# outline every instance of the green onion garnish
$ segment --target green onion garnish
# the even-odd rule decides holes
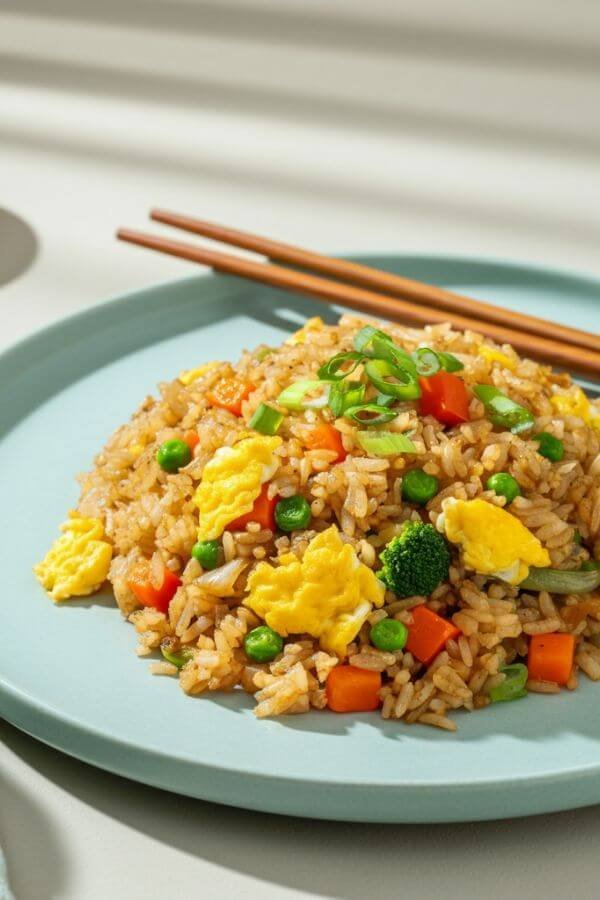
[[[396,401],[397,398],[383,393],[378,393],[375,399],[376,403],[381,406],[388,407],[392,406]]]
[[[519,584],[519,588],[527,590],[542,591],[561,594],[572,594],[586,593],[597,589],[600,585],[600,569],[596,568],[592,569],[582,568],[578,570],[562,570],[547,568],[538,568],[532,567],[529,571],[528,577]]]
[[[371,355],[371,345],[375,337],[377,337],[386,342],[392,343],[392,339],[382,331],[372,326],[365,326],[353,337],[353,345],[355,350],[366,355]]]
[[[344,415],[361,425],[370,425],[368,426],[383,424],[397,417],[397,412],[374,403],[365,403],[346,409]]]
[[[357,442],[362,449],[375,456],[389,456],[398,455],[404,453],[415,453],[417,448],[407,435],[385,431],[371,432],[358,430],[355,435]]]
[[[496,388],[489,385],[475,385],[473,389],[477,397],[483,402],[487,414],[494,425],[506,428],[515,434],[519,434],[532,428],[535,422],[534,417],[530,411],[516,403]]]
[[[265,435],[275,435],[279,428],[284,417],[282,413],[264,403],[261,403],[249,421],[249,427]]]
[[[417,371],[420,376],[427,377],[433,375],[439,371],[441,367],[441,363],[438,354],[430,348],[426,347],[421,347],[414,352],[413,356],[416,363]]]
[[[298,411],[309,408],[321,408],[327,406],[329,388],[324,386],[323,381],[319,380],[302,380],[293,383],[283,390],[278,397],[276,402],[287,409]],[[319,396],[311,400],[305,401],[304,398],[306,394],[318,390],[322,391]]]
[[[175,651],[171,650],[166,647],[161,646],[161,653],[165,660],[176,666],[178,668],[182,668],[193,656],[193,651],[189,648],[184,647],[179,651]]]
[[[442,367],[446,372],[453,373],[464,369],[464,364],[455,356],[451,353],[446,351],[437,351],[438,358]]]
[[[462,370],[464,366],[457,357],[450,353],[445,351],[436,351],[428,347],[422,347],[413,352],[413,357],[416,363],[418,374],[424,377],[428,377],[436,373],[441,369],[451,373]]]
[[[415,363],[411,356],[405,351],[392,342],[389,338],[384,340],[377,335],[373,339],[372,345],[373,351],[370,355],[376,358],[385,360],[407,370],[416,378],[417,372]]]
[[[335,382],[330,385],[328,404],[331,410],[336,417],[341,416],[347,408],[357,405],[361,405],[364,401],[366,389],[366,385],[356,381],[345,381],[341,382]]]
[[[492,702],[503,702],[512,701],[527,696],[525,685],[528,679],[528,671],[527,666],[522,663],[514,663],[500,669],[500,673],[505,674],[505,679],[501,682],[493,687],[489,691],[489,695]]]
[[[416,380],[410,372],[385,360],[374,359],[368,362],[364,370],[374,386],[382,393],[393,396],[398,399],[405,400],[417,399],[420,395],[420,388]]]
[[[329,361],[319,368],[318,373],[319,379],[327,381],[341,381],[354,372],[364,358],[363,354],[352,351],[335,354]]]

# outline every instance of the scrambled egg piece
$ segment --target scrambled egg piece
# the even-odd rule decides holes
[[[262,485],[272,478],[279,465],[279,460],[273,452],[283,443],[280,437],[255,436],[244,438],[232,447],[221,447],[204,468],[201,482],[196,491],[193,499],[200,511],[200,518],[198,536],[198,541],[213,540],[221,536],[229,523],[252,510],[255,501],[261,492]]]
[[[564,416],[570,415],[579,417],[587,424],[591,424],[596,430],[600,431],[600,415],[595,415],[596,410],[593,409],[588,398],[581,388],[576,387],[569,393],[556,393],[550,399],[552,405],[558,414]]]
[[[449,541],[461,546],[465,565],[478,573],[493,575],[513,585],[520,583],[528,576],[530,566],[542,567],[551,565],[550,555],[537,538],[519,520],[504,509],[480,499],[466,501],[449,498],[443,505],[443,528]]]
[[[323,320],[319,316],[308,319],[303,327],[286,339],[284,343],[287,345],[294,345],[304,343],[308,332],[322,330],[324,326]]]
[[[249,595],[244,603],[284,638],[288,634],[307,633],[319,639],[323,649],[341,656],[345,654],[347,646],[356,636],[373,606],[380,607],[384,601],[384,587],[371,570],[359,560],[352,546],[343,543],[336,527],[332,526],[312,539],[301,562],[292,552],[279,557],[280,566],[276,567],[262,561],[249,576],[248,583]]]
[[[82,518],[72,514],[70,518],[59,527],[63,533],[55,542],[43,560],[34,567],[34,571],[39,581],[55,601],[65,600],[73,596],[86,596],[97,590],[106,579],[112,556],[112,545],[104,540],[104,530],[101,520],[93,518]]]
[[[220,362],[213,361],[192,369],[182,371],[179,376],[179,380],[184,386],[188,386],[210,370],[220,365]]]
[[[481,345],[478,350],[478,355],[484,358],[490,363],[497,362],[510,370],[515,370],[517,363],[515,360],[499,350],[486,345]]]

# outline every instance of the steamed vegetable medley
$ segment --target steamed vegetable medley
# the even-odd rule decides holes
[[[176,677],[190,694],[240,688],[255,696],[257,716],[327,709],[340,713],[380,710],[384,717],[455,729],[447,713],[576,687],[580,671],[600,681],[600,483],[600,411],[570,379],[471,334],[460,334],[443,325],[425,329],[381,328],[345,316],[337,327],[313,318],[279,348],[259,347],[235,365],[210,362],[181,373],[112,437],[83,481],[79,504],[61,528],[63,533],[34,571],[54,601],[91,594],[109,580],[119,606],[139,632],[139,655],[155,655],[152,672]]]

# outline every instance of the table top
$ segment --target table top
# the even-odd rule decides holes
[[[534,3],[507,2],[497,23],[468,3],[437,4],[434,18],[415,8],[404,22],[398,5],[378,0],[366,25],[334,0],[305,4],[290,0],[285,13],[272,1],[170,4],[182,17],[177,28],[158,2],[105,4],[78,18],[85,5],[61,3],[51,18],[41,0],[7,1],[0,16],[0,181],[0,343],[4,346],[40,326],[107,296],[196,271],[191,265],[115,244],[113,234],[118,225],[144,226],[150,205],[172,208],[334,252],[439,252],[517,258],[599,274],[600,176],[596,160],[600,125],[585,112],[597,105],[599,8],[584,28],[590,5],[578,0],[563,14],[537,16]],[[530,819],[434,827],[357,825],[281,818],[201,803],[132,783],[68,758],[0,722],[0,837],[17,900],[122,900],[164,897],[190,884],[205,898],[339,898],[378,897],[544,898],[597,895],[600,808]],[[156,59],[169,60],[159,74]]]

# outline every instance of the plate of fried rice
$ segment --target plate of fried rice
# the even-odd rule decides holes
[[[270,812],[365,821],[461,821],[545,812],[599,802],[600,560],[600,403],[593,388],[472,332],[380,322],[235,280],[211,275],[158,286],[97,306],[33,336],[0,357],[4,399],[0,438],[5,526],[2,547],[5,587],[0,608],[0,713],[20,728],[75,757],[143,782],[192,796]],[[375,265],[597,331],[599,284],[591,279],[508,264],[429,257],[385,257]]]

